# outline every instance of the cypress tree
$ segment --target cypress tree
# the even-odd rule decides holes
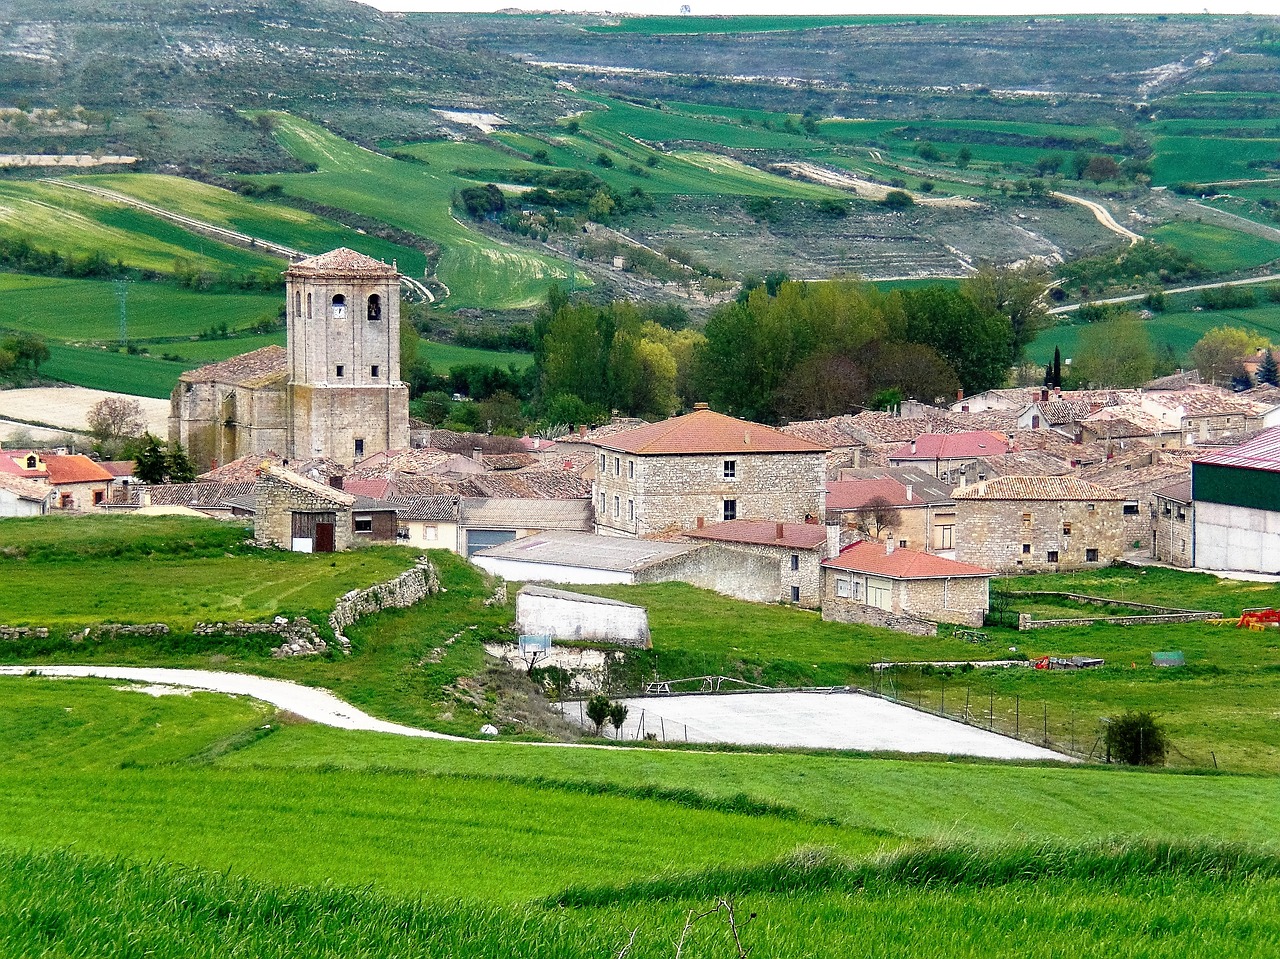
[[[1269,348],[1264,354],[1257,371],[1256,377],[1259,384],[1267,384],[1273,386],[1280,386],[1280,370],[1272,352]]]
[[[1061,388],[1061,359],[1060,348],[1055,347],[1053,363],[1053,382],[1051,386]]]

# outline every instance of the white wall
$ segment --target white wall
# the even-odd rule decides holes
[[[547,596],[521,591],[516,600],[516,620],[519,631],[524,634],[550,635],[559,640],[608,641],[647,647],[649,643],[647,612],[643,607],[593,601],[590,597],[578,599]]]
[[[1280,513],[1244,507],[1197,501],[1194,514],[1195,568],[1215,570],[1235,570],[1280,573]]]
[[[43,515],[42,504],[21,498],[17,494],[5,489],[0,489],[0,517],[19,517]]]
[[[618,584],[629,585],[634,582],[634,576],[630,572],[526,562],[477,555],[472,558],[473,563],[490,573],[511,581],[526,582],[543,582],[573,584]]]

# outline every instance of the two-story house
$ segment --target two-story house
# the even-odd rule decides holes
[[[825,496],[825,446],[768,427],[715,412],[698,403],[692,413],[598,438],[592,443],[598,450],[593,495],[597,531],[603,534],[641,537],[697,528],[708,523],[740,519],[755,519],[798,524],[822,518]]]

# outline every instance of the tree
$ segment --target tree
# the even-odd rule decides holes
[[[141,446],[135,458],[134,475],[140,482],[151,485],[164,483],[167,472],[165,451],[160,439],[149,433],[144,434]]]
[[[1097,155],[1090,158],[1083,176],[1098,183],[1108,180],[1119,179],[1122,173],[1120,165],[1113,158],[1103,155]]]
[[[41,364],[49,359],[51,354],[43,338],[28,332],[21,332],[8,337],[0,345],[0,349],[13,354],[16,364],[27,367],[32,373],[37,373]]]
[[[956,158],[956,164],[957,168],[962,170],[967,168],[972,159],[972,154],[967,146],[962,146],[957,153]]]
[[[1238,362],[1254,353],[1256,338],[1242,328],[1222,326],[1210,330],[1193,346],[1189,354],[1189,359],[1206,381],[1219,385],[1228,382]]]
[[[1167,736],[1149,711],[1128,711],[1121,716],[1108,722],[1104,736],[1109,758],[1130,765],[1154,766],[1163,764],[1170,745]]]
[[[881,201],[882,205],[890,209],[896,210],[908,208],[914,205],[914,201],[910,194],[900,190],[890,190]]]
[[[951,365],[967,393],[974,394],[1004,384],[1013,361],[1013,333],[1011,321],[1006,315],[996,312],[986,312],[961,290],[937,286],[918,289],[900,293],[906,318],[903,334],[905,340],[930,346]]]
[[[146,421],[141,404],[138,400],[123,396],[108,396],[92,406],[86,414],[86,423],[94,438],[105,444],[115,444],[122,440],[139,436],[143,433],[146,427]]]
[[[1013,330],[1014,361],[1018,360],[1026,347],[1044,326],[1046,315],[1045,298],[1052,276],[1041,261],[1032,259],[1015,266],[997,266],[987,263],[961,285],[966,293],[984,313],[1000,313],[1009,317]]]
[[[1075,384],[1081,387],[1091,386],[1097,388],[1129,388],[1138,386],[1152,378],[1154,367],[1154,358],[1146,328],[1132,314],[1090,324],[1082,329],[1076,356],[1072,364],[1072,376]]]
[[[614,702],[610,704],[608,715],[608,720],[615,730],[615,739],[619,736],[621,728],[625,721],[629,711],[627,706],[620,702]]]
[[[589,699],[586,708],[586,715],[595,725],[596,734],[600,736],[604,723],[610,718],[612,704],[607,696],[598,693]]]
[[[1277,364],[1271,349],[1267,349],[1264,353],[1257,371],[1257,383],[1280,387],[1280,368]]]
[[[1055,388],[1061,388],[1062,383],[1061,372],[1061,355],[1060,348],[1055,346],[1054,356],[1052,366],[1053,381],[1051,385]]]
[[[1254,378],[1245,367],[1243,362],[1239,361],[1236,365],[1232,372],[1231,381],[1231,390],[1238,392],[1250,389],[1255,385]]]
[[[872,497],[860,508],[854,514],[855,527],[862,532],[877,540],[884,529],[893,527],[897,518],[897,512],[890,500],[880,494]]]
[[[196,474],[195,469],[182,444],[170,442],[167,447],[165,453],[165,464],[167,480],[173,483],[185,483],[193,481]]]

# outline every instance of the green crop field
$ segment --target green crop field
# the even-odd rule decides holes
[[[590,26],[589,31],[600,33],[627,33],[681,36],[703,34],[792,32],[830,27],[916,23],[937,19],[926,16],[872,15],[842,16],[795,15],[658,16],[624,17],[615,24]],[[962,17],[948,18],[948,23],[969,22],[982,18]]]
[[[1235,179],[1260,179],[1274,174],[1248,167],[1251,161],[1276,162],[1280,155],[1280,137],[1270,139],[1217,137],[1201,134],[1185,136],[1167,135],[1155,138],[1153,164],[1155,183],[1164,185],[1182,182],[1201,183]]]
[[[529,353],[492,351],[422,340],[420,350],[436,372],[445,372],[457,366],[470,365],[487,365],[497,366],[505,370],[512,365],[522,370],[532,365],[533,355]]]
[[[129,195],[162,208],[314,255],[339,247],[346,247],[387,262],[395,261],[403,274],[420,277],[426,267],[426,258],[421,251],[372,236],[285,204],[248,198],[228,190],[180,177],[151,174],[116,174],[80,177],[84,182]]]
[[[1258,333],[1273,343],[1280,343],[1280,306],[1268,304],[1250,309],[1193,312],[1185,311],[1159,313],[1143,322],[1153,347],[1160,348],[1167,344],[1183,359],[1199,339],[1211,329],[1225,325],[1242,327]],[[1078,350],[1079,338],[1086,325],[1067,322],[1052,326],[1039,333],[1026,350],[1029,360],[1041,365],[1051,362],[1055,347],[1060,348],[1062,357],[1073,357]],[[1141,305],[1135,301],[1135,309]]]
[[[428,165],[391,159],[348,142],[311,123],[286,114],[278,114],[276,136],[283,146],[300,160],[317,164],[316,173],[271,175],[252,178],[261,183],[279,183],[287,193],[335,207],[349,209],[432,240],[443,248],[436,276],[450,289],[449,307],[480,306],[491,309],[527,307],[541,302],[551,284],[568,280],[570,268],[556,259],[487,237],[454,218],[449,207],[454,190],[474,184],[451,173],[457,167],[491,165],[500,157],[504,167],[512,163],[510,156],[473,144],[440,143],[422,151]]]
[[[412,566],[411,553],[395,548],[364,549],[325,557],[255,549],[244,544],[250,534],[242,524],[222,525],[196,520],[150,527],[145,519],[120,523],[120,534],[160,532],[200,542],[219,540],[224,554],[211,556],[207,547],[193,558],[149,555],[136,557],[114,555],[116,548],[85,550],[66,542],[66,533],[77,520],[60,517],[44,517],[34,520],[11,520],[0,527],[0,549],[21,552],[21,556],[0,558],[0,576],[6,585],[0,600],[0,623],[67,629],[103,622],[164,622],[176,630],[188,630],[196,621],[269,620],[274,616],[326,612],[343,593],[389,579]],[[66,545],[48,543],[50,532]]]
[[[1185,221],[1178,221],[1157,227],[1148,234],[1150,239],[1172,246],[1187,254],[1214,273],[1225,273],[1256,268],[1280,260],[1280,242],[1253,235],[1208,224]]]
[[[286,264],[281,260],[198,236],[158,217],[78,191],[43,182],[0,181],[0,237],[8,239],[24,238],[37,248],[82,257],[97,253],[130,267],[159,272],[173,272],[177,260],[194,270],[279,273]]]

